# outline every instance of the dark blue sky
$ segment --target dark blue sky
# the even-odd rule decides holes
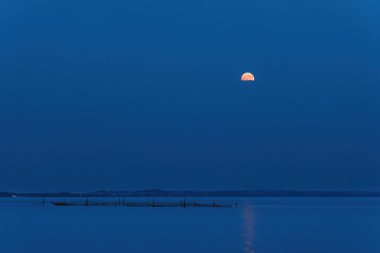
[[[369,0],[359,1],[327,0],[311,1],[253,0],[237,1],[213,0],[155,1],[151,0],[115,1],[83,0],[49,1],[4,0],[0,4],[0,190],[36,191],[163,188],[169,189],[284,188],[315,189],[380,189],[380,49],[378,44],[380,37],[379,1]],[[248,84],[238,81],[244,71],[254,72],[257,81]]]

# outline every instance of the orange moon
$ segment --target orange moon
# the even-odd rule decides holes
[[[255,79],[253,74],[248,72],[244,73],[241,77],[241,81],[254,81]]]

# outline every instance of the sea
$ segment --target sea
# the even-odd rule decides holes
[[[186,201],[233,203],[233,207],[137,207],[115,206],[55,206],[49,203],[63,199],[46,198],[44,204],[40,198],[0,198],[0,253],[67,253],[71,252],[86,253],[220,253],[380,253],[380,198],[330,198],[252,197],[246,198],[187,198]],[[133,198],[133,201],[175,202],[182,200],[178,198]],[[110,202],[116,198],[109,198]]]

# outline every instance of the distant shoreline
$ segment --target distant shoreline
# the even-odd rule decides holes
[[[313,191],[291,190],[234,190],[212,191],[204,191],[190,190],[178,191],[156,190],[143,190],[141,191],[106,191],[84,192],[47,192],[27,193],[5,192],[0,192],[0,197],[380,197],[380,192],[370,191]]]

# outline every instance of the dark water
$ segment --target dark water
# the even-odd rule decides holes
[[[4,199],[0,200],[0,253],[36,252],[42,253],[79,252],[83,253],[112,252],[137,252],[141,253],[162,252],[185,252],[254,253],[276,253],[280,252],[299,253],[335,253],[340,252],[349,253],[353,252],[380,253],[380,199],[358,198],[240,198],[238,208],[140,208],[106,207],[56,207],[48,205],[42,206],[39,200],[23,199],[18,198]],[[235,201],[235,199],[221,199],[221,201]]]

